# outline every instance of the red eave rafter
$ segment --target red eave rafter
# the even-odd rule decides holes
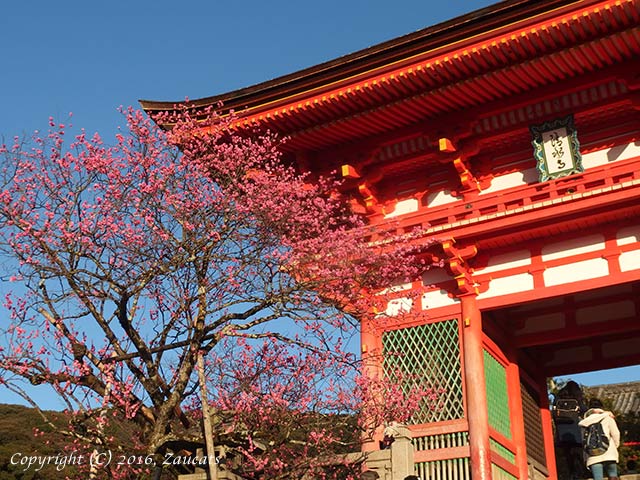
[[[607,66],[638,54],[640,50],[637,34],[616,35],[598,40],[598,36],[637,25],[639,20],[637,0],[601,2],[558,19],[542,21],[515,32],[507,32],[490,41],[482,41],[434,56],[432,51],[415,57],[410,64],[373,75],[383,67],[349,79],[338,87],[322,92],[317,89],[284,100],[286,104],[271,109],[268,105],[257,106],[240,113],[242,118],[236,123],[238,127],[259,124],[283,133],[299,132],[308,139],[296,138],[296,143],[313,145],[318,125],[335,125],[336,120],[347,117],[351,125],[340,122],[339,129],[323,128],[319,136],[322,143],[347,140],[354,132],[363,135],[377,134],[381,128],[388,128],[388,118],[393,117],[400,126],[415,120],[416,116],[406,105],[407,98],[424,104],[424,94],[410,97],[420,91],[437,96],[441,105],[430,105],[433,113],[452,108],[462,108],[497,97],[517,93],[546,83]],[[550,69],[538,56],[551,54],[557,69]],[[384,105],[390,112],[380,113],[378,105]],[[475,74],[477,78],[462,81]],[[375,121],[376,116],[383,125]]]
[[[597,55],[590,44],[559,51],[546,59],[554,62],[557,70],[553,72],[546,68],[542,60],[536,59],[493,72],[434,90],[421,93],[347,117],[343,117],[324,124],[317,124],[307,129],[299,130],[293,137],[293,143],[297,146],[311,131],[318,135],[325,142],[350,141],[353,137],[347,133],[347,126],[357,131],[361,136],[375,135],[392,128],[398,128],[423,119],[457,109],[468,108],[503,97],[525,92],[535,87],[542,87],[551,81],[566,80],[579,74],[597,71],[597,65],[589,61],[588,57]],[[634,51],[626,56],[640,55],[640,44],[629,42]],[[619,34],[615,37],[601,40],[606,45],[616,39],[623,41],[629,40],[620,38],[623,34]],[[383,109],[385,111],[383,124],[375,121]],[[570,59],[573,55],[579,59],[581,68],[576,68],[576,62]],[[277,129],[278,125],[274,123],[271,128]],[[606,65],[614,65],[611,61]]]

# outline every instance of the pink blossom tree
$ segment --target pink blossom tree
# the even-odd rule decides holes
[[[32,386],[49,386],[65,402],[72,420],[67,431],[73,448],[99,460],[87,466],[95,477],[100,470],[115,478],[135,478],[149,473],[172,452],[191,451],[202,439],[194,412],[201,407],[197,371],[198,355],[205,355],[215,443],[242,454],[245,466],[231,466],[249,478],[290,478],[291,472],[318,468],[313,459],[354,447],[360,433],[347,439],[344,429],[331,428],[327,418],[344,420],[360,409],[373,387],[352,373],[358,367],[355,357],[346,351],[345,342],[357,329],[357,319],[386,303],[386,296],[369,294],[417,274],[419,266],[409,258],[408,248],[384,242],[373,243],[362,219],[350,213],[331,178],[311,181],[281,160],[276,137],[268,134],[233,132],[230,121],[207,111],[192,116],[187,110],[157,120],[173,127],[163,132],[141,112],[126,109],[127,129],[108,147],[98,135],[65,139],[67,126],[50,121],[50,133],[0,147],[4,159],[0,197],[0,243],[11,280],[22,286],[4,300],[11,317],[0,324],[5,341],[0,348],[0,383],[37,405],[31,397]],[[124,445],[114,430],[114,418],[136,427],[126,431],[131,443]],[[107,462],[101,454],[108,451],[125,462]],[[179,471],[182,465],[164,465],[165,471]],[[408,400],[399,394],[393,408]]]

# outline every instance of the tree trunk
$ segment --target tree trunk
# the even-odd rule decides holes
[[[206,385],[206,380],[204,372],[204,355],[200,350],[197,357],[198,374],[201,391],[201,397],[204,428],[204,433],[206,445],[207,459],[210,480],[217,480],[217,465],[215,456],[213,436],[210,414],[209,412],[208,397]]]

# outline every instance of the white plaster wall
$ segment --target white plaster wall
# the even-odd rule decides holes
[[[480,192],[481,195],[493,193],[499,191],[518,186],[526,185],[527,183],[525,176],[525,171],[518,171],[503,175],[494,177],[491,181],[491,185],[485,189]]]
[[[427,207],[434,207],[451,203],[458,201],[460,198],[453,196],[449,190],[440,190],[427,194]]]
[[[635,225],[623,228],[619,230],[616,234],[616,241],[617,245],[626,245],[635,243],[640,242],[640,225]]]
[[[449,306],[461,303],[459,299],[450,297],[446,291],[442,289],[426,292],[422,295],[421,300],[422,309],[424,310],[448,306]]]
[[[475,269],[475,272],[479,274],[483,274],[522,266],[531,265],[531,254],[529,250],[519,250],[494,256],[489,259],[486,267]]]
[[[627,144],[619,145],[601,150],[584,154],[582,156],[582,162],[584,170],[608,164],[615,161],[626,160],[640,155],[640,142]],[[491,182],[491,185],[479,194],[482,195],[494,193],[506,189],[538,182],[539,175],[536,168],[533,167],[528,169],[494,177]],[[530,162],[535,163],[532,157]]]
[[[624,160],[640,155],[640,142],[630,143],[631,144],[620,145],[594,152],[592,152],[582,155],[582,163],[584,168],[586,169],[608,164],[609,162]]]
[[[618,259],[621,271],[624,272],[634,270],[640,268],[640,250],[634,250],[621,253]]]
[[[490,280],[488,289],[476,297],[479,299],[488,298],[515,293],[531,290],[534,288],[534,280],[532,275],[528,273],[524,273]]]
[[[620,145],[582,155],[583,168],[588,169],[604,165],[613,162],[633,158],[640,155],[640,142],[630,143],[631,144]],[[479,195],[486,195],[512,188],[538,182],[538,173],[536,167],[526,169],[494,177],[489,187],[481,191]],[[459,201],[459,197],[454,197],[448,189],[437,190],[439,186],[434,186],[435,190],[427,194],[426,204],[427,208],[431,208]],[[385,219],[419,211],[420,205],[419,200],[415,198],[409,198],[397,202],[393,212],[385,214]],[[531,162],[535,163],[532,157]]]
[[[405,313],[410,312],[413,302],[411,298],[402,298],[394,299],[388,302],[387,307],[385,313],[388,316],[396,316]]]
[[[546,286],[552,286],[564,284],[601,277],[605,276],[609,274],[608,264],[606,260],[602,258],[596,258],[578,262],[572,263],[555,267],[547,268],[543,273],[544,282]]]
[[[385,214],[385,218],[391,218],[406,214],[411,213],[417,212],[419,208],[419,204],[418,200],[414,198],[411,198],[398,201],[395,206],[393,212]]]
[[[587,236],[568,240],[547,245],[543,247],[541,256],[543,261],[547,261],[600,250],[605,249],[605,240],[603,234],[594,234]]]

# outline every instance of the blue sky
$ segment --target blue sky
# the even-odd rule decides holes
[[[32,0],[28,1],[3,1],[0,23],[0,136],[7,138],[46,128],[50,116],[62,121],[73,111],[73,124],[92,133],[98,130],[108,141],[122,122],[117,110],[119,106],[138,105],[138,99],[179,100],[209,96],[248,86],[308,67],[435,24],[493,3],[485,0],[453,0],[438,2],[431,0],[330,0],[311,2],[285,0],[230,2],[217,1],[115,0],[105,2]],[[591,375],[580,382],[587,384],[610,383],[640,379],[640,367],[621,372]],[[0,401],[8,400],[0,391]],[[2,285],[0,294],[8,288]]]
[[[7,136],[44,128],[50,115],[60,120],[73,111],[75,125],[110,135],[121,120],[115,109],[120,105],[137,105],[138,99],[169,100],[205,97],[251,85],[329,60],[489,5],[487,0],[454,0],[447,2],[400,0],[394,2],[370,0],[330,0],[315,2],[285,0],[232,2],[228,1],[116,0],[105,2],[31,0],[27,2],[4,1],[0,21],[0,132]]]

